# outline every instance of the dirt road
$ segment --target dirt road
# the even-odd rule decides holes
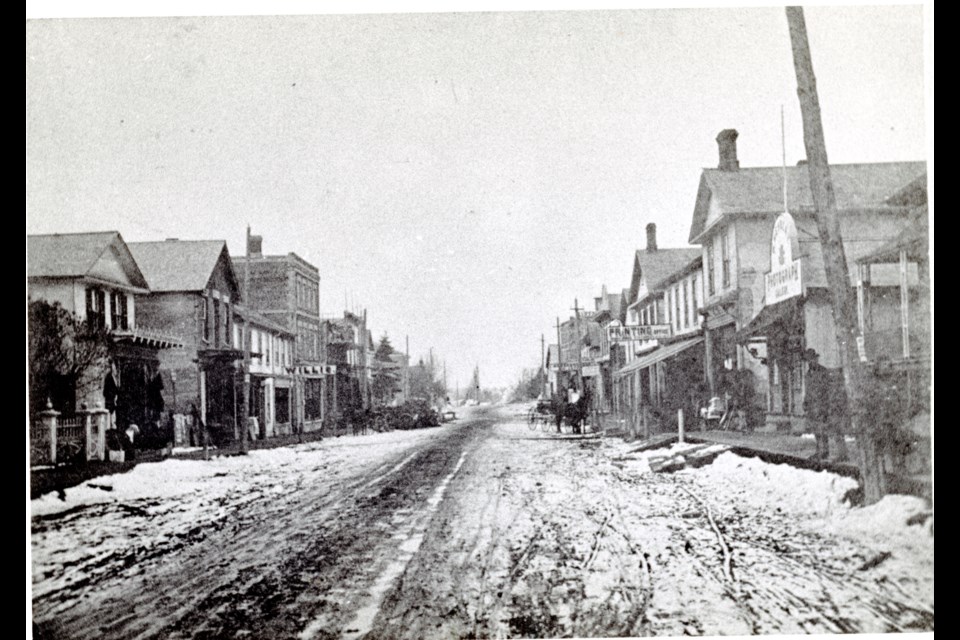
[[[187,512],[184,498],[105,503],[33,518],[34,619],[44,638],[449,638],[676,635],[922,630],[933,629],[932,542],[928,568],[912,557],[882,574],[884,548],[831,532],[820,505],[811,516],[724,490],[708,469],[669,475],[638,473],[631,458],[605,440],[558,439],[530,430],[513,416],[489,410],[425,433],[398,434],[383,454],[371,455],[360,438],[338,449],[335,441],[299,450],[289,463],[244,469],[244,482],[259,489],[206,491]],[[64,555],[69,542],[90,549],[84,555]],[[128,536],[124,545],[105,545],[106,537]]]

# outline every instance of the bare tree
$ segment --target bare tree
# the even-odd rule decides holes
[[[109,331],[105,327],[84,321],[55,302],[31,301],[29,305],[28,335],[29,349],[29,382],[31,415],[42,410],[49,399],[57,410],[69,412],[75,409],[76,398],[91,392],[101,381],[85,374],[106,364],[112,343]]]

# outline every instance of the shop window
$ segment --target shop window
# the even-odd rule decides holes
[[[128,330],[127,300],[127,296],[121,292],[111,292],[111,325],[113,329]]]
[[[290,390],[286,388],[275,388],[275,419],[277,423],[290,423]]]

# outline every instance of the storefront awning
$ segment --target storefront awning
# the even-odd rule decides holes
[[[749,342],[751,338],[758,336],[766,336],[778,324],[794,324],[804,299],[799,296],[768,305],[763,307],[761,311],[745,326],[737,332],[735,338],[737,343],[741,344]]]
[[[620,376],[648,367],[653,364],[674,356],[682,352],[703,342],[704,338],[699,336],[694,338],[678,342],[663,346],[620,369],[616,375]]]

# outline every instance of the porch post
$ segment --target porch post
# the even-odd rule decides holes
[[[907,260],[906,251],[901,249],[899,253],[899,277],[901,317],[902,353],[904,358],[910,358],[909,329],[909,294],[907,276]]]

